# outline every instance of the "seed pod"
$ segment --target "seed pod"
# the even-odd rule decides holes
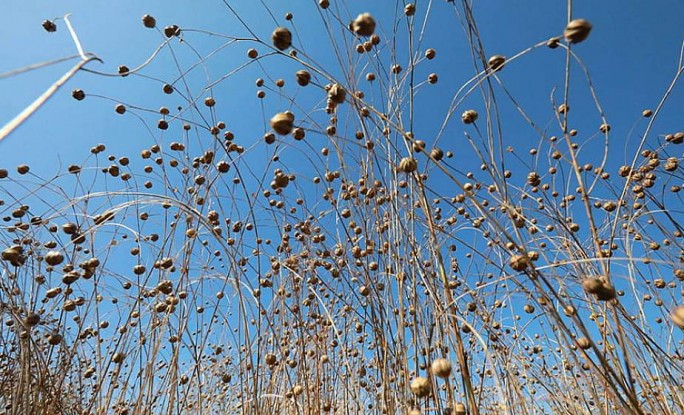
[[[40,315],[36,313],[32,312],[33,313],[29,313],[25,319],[25,324],[30,327],[38,325],[40,323],[41,319]]]
[[[653,112],[653,111],[649,109],[644,109],[642,113],[642,116],[646,118],[650,118],[652,116]]]
[[[296,140],[302,140],[304,137],[305,139],[305,131],[303,128],[299,127],[292,129],[292,137]]]
[[[477,119],[478,115],[477,111],[470,109],[472,110],[466,110],[462,115],[462,122],[466,124],[470,124],[474,123]]]
[[[448,360],[443,358],[439,358],[432,362],[431,367],[432,373],[436,376],[444,379],[448,378],[451,373],[452,369],[451,364]]]
[[[674,277],[675,276],[678,280],[683,281],[684,281],[684,269],[680,268],[673,270]]]
[[[62,263],[64,259],[64,257],[61,252],[57,251],[50,251],[44,256],[44,260],[49,266],[54,266],[58,265]]]
[[[212,97],[206,97],[204,101],[205,106],[209,107],[213,107],[214,106],[216,102],[214,98]]]
[[[281,172],[277,174],[276,174],[273,182],[275,186],[273,187],[278,188],[284,188],[288,186],[289,182],[290,181],[288,176]]]
[[[2,251],[0,257],[4,260],[10,262],[10,264],[17,267],[23,265],[25,262],[26,258],[24,255],[24,250],[22,246],[18,245],[13,246],[8,248]]]
[[[258,56],[258,51],[255,49],[252,48],[248,50],[248,57],[252,59],[256,59]]]
[[[439,161],[443,159],[444,153],[440,148],[433,148],[430,153],[430,155],[434,160]]]
[[[112,362],[119,364],[123,362],[125,358],[125,354],[121,352],[116,352],[112,357]]]
[[[404,9],[404,14],[407,16],[412,16],[415,14],[416,8],[415,4],[411,3],[410,3],[406,5]]]
[[[416,159],[408,157],[404,157],[400,162],[399,166],[399,170],[406,173],[411,173],[417,170],[418,165]]]
[[[589,339],[585,337],[580,337],[582,338],[577,339],[576,344],[577,342],[577,346],[584,350],[586,350],[590,348],[591,346]]]
[[[155,28],[156,26],[156,19],[152,16],[148,14],[145,14],[142,18],[142,20],[144,27],[149,28]]]
[[[684,132],[677,132],[675,133],[666,135],[666,141],[671,143],[674,144],[682,144],[684,141]]]
[[[585,40],[588,36],[592,28],[592,26],[587,20],[583,19],[576,19],[569,22],[565,29],[564,33],[564,37],[568,43],[579,43]]]
[[[602,123],[599,128],[600,132],[604,133],[604,134],[610,131],[611,127],[609,124],[605,123]]]
[[[56,24],[53,22],[49,20],[45,20],[44,22],[43,20],[42,26],[47,32],[52,33],[56,31],[57,29]]]
[[[130,69],[125,65],[120,65],[118,68],[118,73],[123,77],[125,77],[129,75]]]
[[[329,0],[319,0],[319,6],[323,9],[327,9],[329,6]]]
[[[281,135],[285,135],[289,134],[292,130],[295,117],[293,113],[289,111],[278,113],[271,118],[270,123],[271,127],[276,133]]]
[[[589,294],[596,294],[600,291],[603,286],[603,284],[601,280],[597,278],[591,277],[587,277],[582,280],[582,286],[584,291]]]
[[[55,287],[46,291],[46,297],[51,299],[62,293],[62,288],[60,287]]]
[[[115,107],[115,112],[119,114],[123,114],[126,112],[126,108],[125,105],[121,104],[117,104]]]
[[[617,294],[615,288],[609,284],[603,283],[596,295],[597,300],[602,301],[609,301],[615,299]]]
[[[436,55],[436,51],[434,49],[430,48],[431,49],[427,49],[425,53],[425,57],[429,60],[430,60],[434,59]]]
[[[411,381],[410,386],[411,389],[414,394],[419,397],[425,397],[429,395],[431,390],[430,384],[429,380],[423,377],[417,377]]]
[[[504,56],[500,55],[494,55],[488,59],[488,67],[493,71],[498,71],[502,69],[505,63],[506,59]]]
[[[287,49],[291,46],[292,39],[292,35],[290,31],[286,28],[282,27],[277,27],[272,34],[272,40],[273,44],[278,50],[283,51]]]
[[[83,90],[79,89],[74,89],[72,92],[72,97],[77,100],[80,101],[84,99],[85,98],[85,94]]]
[[[296,75],[297,83],[301,86],[307,86],[310,82],[311,78],[311,74],[308,71],[304,70],[299,70],[301,71],[297,71],[295,75]]]
[[[554,49],[558,47],[559,46],[560,38],[558,37],[553,37],[549,39],[546,44],[548,48]]]
[[[336,83],[331,85],[328,91],[328,97],[332,102],[336,104],[341,104],[345,102],[346,96],[346,92],[341,85]]]
[[[369,36],[373,35],[376,25],[374,18],[368,13],[362,13],[357,16],[357,18],[350,23],[350,28],[356,35],[361,36]]]
[[[464,404],[460,402],[459,402],[454,405],[454,415],[467,415],[466,409]]]
[[[67,285],[69,285],[75,282],[80,278],[80,274],[76,271],[70,271],[65,274],[64,274],[62,278],[62,282]]]
[[[526,270],[530,264],[529,256],[523,255],[518,254],[511,257],[509,264],[512,269],[516,271],[521,272]]]
[[[62,342],[63,336],[58,333],[51,333],[48,337],[48,344],[54,346],[58,345]]]
[[[167,38],[170,38],[174,36],[178,36],[180,34],[181,30],[177,25],[169,25],[171,26],[166,26],[164,29],[164,33]]]
[[[670,314],[671,320],[672,318],[673,323],[682,329],[684,329],[684,305],[679,305],[672,310]]]

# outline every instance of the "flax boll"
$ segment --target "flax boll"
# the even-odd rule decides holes
[[[432,373],[436,376],[440,378],[445,379],[449,377],[451,373],[452,369],[451,364],[447,359],[443,358],[439,358],[432,362],[431,367]]]
[[[359,15],[354,19],[350,25],[350,29],[358,36],[369,36],[373,35],[376,25],[374,18],[368,13],[363,13]]]
[[[278,113],[270,119],[270,123],[271,127],[277,134],[282,135],[287,135],[292,131],[295,118],[293,113],[289,111]]]
[[[591,23],[584,19],[577,19],[568,23],[564,32],[564,37],[568,43],[579,43],[583,41],[588,37],[592,27]]]
[[[292,35],[290,31],[286,28],[282,27],[277,27],[272,34],[272,40],[273,44],[278,50],[283,51],[287,49],[291,46],[292,39]]]
[[[410,386],[411,389],[414,394],[419,397],[425,397],[429,395],[431,390],[430,383],[428,379],[423,377],[417,377],[411,381]]]

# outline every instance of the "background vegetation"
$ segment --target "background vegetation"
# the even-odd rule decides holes
[[[113,18],[93,37],[81,30],[79,14],[33,22],[44,44],[64,41],[71,51],[57,59],[0,73],[0,85],[16,92],[2,96],[7,113],[25,113],[3,118],[0,176],[0,314],[0,412],[8,414],[675,414],[684,412],[682,333],[684,327],[681,132],[681,76],[684,71],[681,33],[655,46],[638,43],[677,10],[649,10],[632,18],[644,25],[611,24],[603,17],[580,19],[571,1],[515,15],[477,2],[434,1],[416,2],[306,1],[283,4],[263,0],[246,3],[223,1],[195,10],[168,22],[169,10],[142,16],[124,10],[126,25]],[[112,54],[124,64],[88,48],[88,42],[133,38]],[[54,74],[40,89],[59,79],[41,96],[31,75]],[[631,64],[641,69],[643,83],[623,74]]]

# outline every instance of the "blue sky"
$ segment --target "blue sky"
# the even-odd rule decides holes
[[[161,4],[135,2],[67,1],[57,3],[28,0],[8,2],[5,6],[6,21],[0,28],[0,72],[74,54],[75,49],[62,23],[56,33],[45,33],[39,23],[72,12],[72,20],[84,47],[104,59],[104,64],[92,63],[91,69],[114,73],[119,64],[134,66],[149,56],[161,39],[139,23],[144,13],[154,14],[160,26],[175,23],[183,27],[200,28],[230,34],[246,34],[219,1],[195,2],[172,1]],[[678,20],[684,10],[684,4],[674,0],[665,0],[649,3],[616,1],[574,2],[574,16],[588,18],[594,25],[591,40],[575,48],[592,71],[597,90],[617,137],[625,140],[633,122],[643,108],[653,106],[672,77],[682,38]],[[10,165],[20,161],[49,169],[57,159],[79,161],[84,157],[83,151],[99,142],[105,142],[113,149],[131,150],[150,140],[134,123],[123,122],[110,110],[114,103],[88,99],[82,103],[74,102],[68,94],[75,87],[125,101],[155,107],[163,104],[163,94],[148,84],[135,84],[127,79],[107,79],[81,72],[0,148],[0,165]],[[548,36],[561,33],[565,19],[565,3],[544,1],[497,1],[473,5],[488,53],[510,55]],[[438,50],[439,58],[433,66],[440,75],[440,87],[433,91],[438,94],[447,82],[462,83],[472,72],[461,29],[453,24],[453,13],[441,2],[435,2],[424,45]],[[522,103],[533,112],[548,109],[550,89],[562,83],[561,62],[553,51],[541,50],[507,69],[502,76],[512,91],[520,95]],[[0,123],[9,120],[72,65],[74,61],[0,80]],[[271,20],[262,18],[263,7],[256,1],[232,2],[247,23],[261,36],[268,36],[274,25]],[[296,22],[308,48],[322,54],[309,40],[319,25],[298,24],[317,17],[311,1],[292,4]],[[350,14],[367,8],[379,15],[393,16],[389,7],[346,1]],[[222,64],[243,51],[244,46],[220,55],[211,65],[212,75],[218,78]],[[253,82],[230,82],[231,95],[254,96]],[[663,130],[677,128],[676,104],[660,120]],[[285,4],[271,5],[279,24],[284,24]],[[194,43],[209,48],[210,41],[200,38]],[[678,89],[671,100],[682,102],[682,92]],[[162,65],[153,65],[147,73],[155,73]],[[26,148],[47,150],[33,153],[21,150]]]

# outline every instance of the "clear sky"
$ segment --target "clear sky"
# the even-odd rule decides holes
[[[246,34],[220,1],[147,3],[141,2],[72,1],[50,2],[28,0],[7,2],[3,7],[4,22],[0,28],[0,72],[75,54],[75,48],[62,23],[56,33],[47,33],[40,27],[43,20],[74,13],[71,19],[85,49],[100,57],[105,64],[93,63],[89,68],[113,73],[121,63],[132,67],[144,61],[161,41],[160,35],[141,26],[140,17],[147,12],[154,15],[161,26],[172,24],[234,35]],[[684,3],[674,0],[644,1],[575,1],[574,16],[588,18],[593,24],[592,40],[577,47],[577,52],[591,69],[598,94],[619,140],[627,140],[632,124],[643,108],[654,106],[672,77],[683,36],[679,19],[684,13]],[[92,99],[79,103],[70,98],[70,90],[79,86],[86,91],[151,108],[171,104],[152,83],[125,82],[131,79],[108,79],[81,72],[27,123],[0,147],[0,165],[9,166],[18,162],[28,162],[48,174],[58,158],[75,162],[83,159],[85,151],[98,142],[106,142],[113,150],[134,151],[151,139],[136,123],[123,121],[111,110],[114,102]],[[549,36],[560,34],[565,23],[565,3],[558,1],[515,1],[475,2],[474,7],[486,49],[491,54],[511,55]],[[472,75],[472,65],[460,27],[455,26],[453,14],[443,1],[435,1],[423,45],[439,50],[439,58],[427,71],[437,71],[441,77],[439,87],[434,89],[435,96],[445,88],[454,88]],[[562,84],[561,60],[551,51],[542,49],[522,59],[501,77],[531,112],[548,109],[550,90]],[[0,80],[0,123],[9,120],[43,91],[75,62],[69,62]],[[326,42],[316,42],[315,33],[320,23],[312,0],[269,5],[280,24],[284,24],[284,14],[291,5],[304,46],[325,58]],[[274,25],[257,0],[231,2],[245,20],[260,36],[268,37]],[[234,67],[232,60],[251,47],[245,44],[222,53],[210,62],[211,78],[218,79],[224,67]],[[348,15],[367,9],[379,15],[392,16],[392,8],[380,3],[346,1]],[[254,77],[245,76],[245,82],[228,81],[230,97],[243,96],[254,101]],[[671,105],[660,119],[661,130],[676,129],[681,120],[678,105]],[[159,75],[170,62],[165,51],[160,65],[152,65],[144,74]],[[231,119],[232,107],[219,116],[248,133],[244,123]],[[206,50],[218,43],[195,35],[195,45]],[[672,97],[673,102],[683,103],[681,86]],[[260,124],[251,135],[258,137],[266,127],[257,115]],[[379,19],[380,29],[388,33],[383,20]],[[431,111],[420,121],[429,124]],[[282,73],[290,81],[292,75]]]

